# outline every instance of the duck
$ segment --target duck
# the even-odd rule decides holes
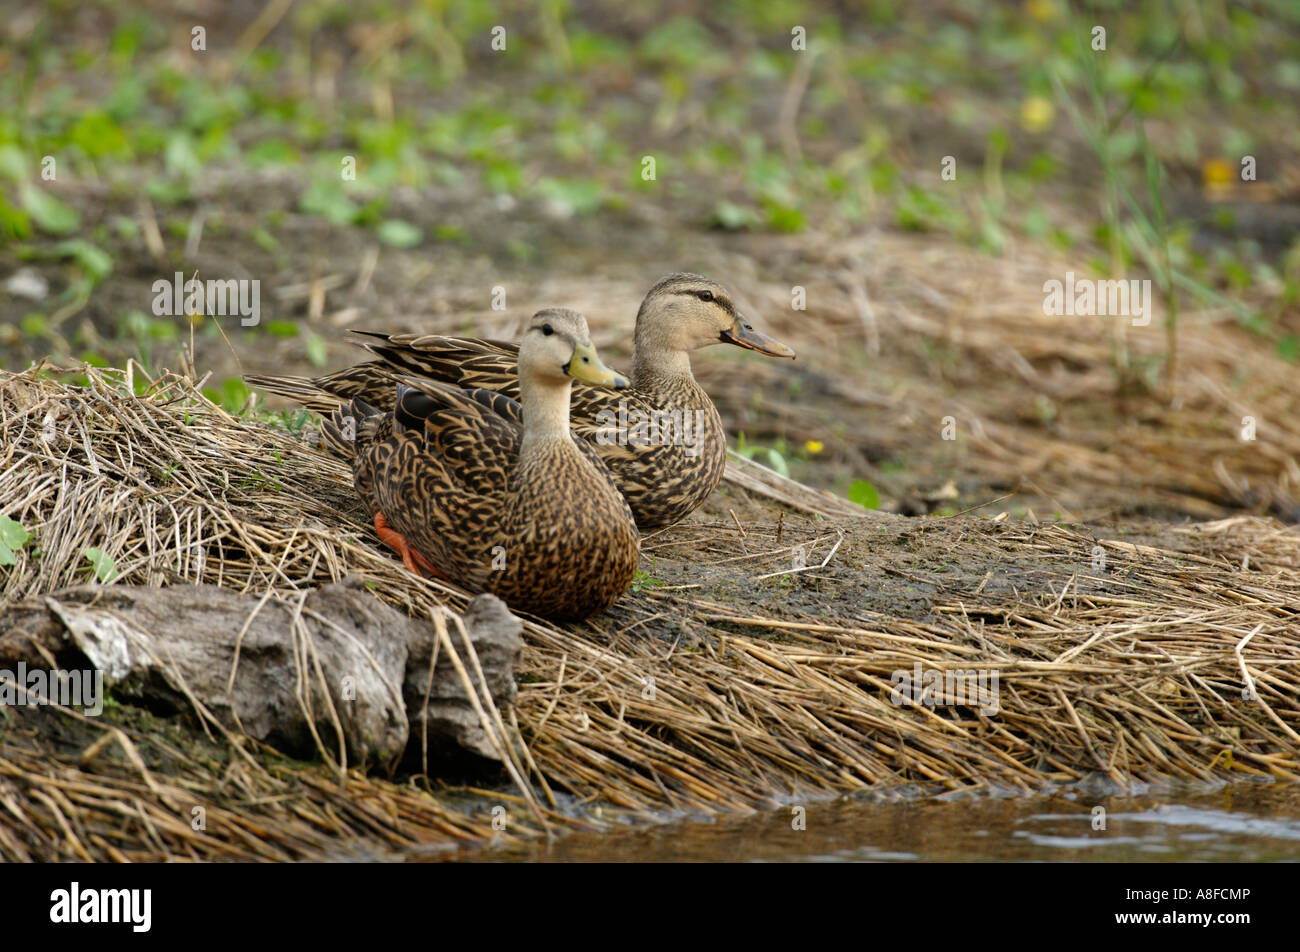
[[[722,342],[774,357],[795,359],[793,348],[755,329],[723,285],[696,273],[676,272],[661,278],[645,295],[635,319],[630,387],[618,392],[580,384],[574,387],[570,418],[576,435],[594,448],[609,469],[643,532],[673,525],[700,507],[721,481],[726,463],[726,433],[718,410],[692,373],[691,353]],[[520,393],[519,348],[510,343],[475,338],[355,331],[374,360],[316,378],[248,376],[248,383],[324,411],[342,399],[357,397],[382,406],[393,399],[389,376],[394,372],[470,389],[489,391],[517,401]]]
[[[518,348],[518,401],[480,388],[460,388],[439,381],[391,374],[387,409],[357,395],[334,408],[322,428],[325,443],[351,458],[355,488],[373,518],[376,533],[415,574],[438,576],[471,593],[492,592],[512,609],[555,620],[579,620],[609,607],[630,587],[639,563],[639,534],[629,507],[599,455],[584,441],[575,439],[570,424],[570,395],[576,381],[591,387],[628,389],[629,379],[604,365],[592,344],[585,316],[575,311],[553,307],[536,312],[527,324]]]

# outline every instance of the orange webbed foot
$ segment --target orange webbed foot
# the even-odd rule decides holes
[[[409,571],[418,576],[428,577],[445,578],[424,555],[410,545],[402,534],[389,527],[381,511],[374,515],[374,527],[381,542],[391,548],[398,554]]]

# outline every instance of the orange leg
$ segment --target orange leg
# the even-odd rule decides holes
[[[437,570],[422,553],[410,546],[404,536],[388,526],[385,518],[381,512],[377,512],[374,517],[374,526],[380,541],[399,554],[404,564],[413,574],[446,579],[444,575]]]

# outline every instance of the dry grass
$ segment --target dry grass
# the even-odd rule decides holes
[[[1300,777],[1300,532],[1269,519],[1244,516],[1167,532],[1160,540],[1100,539],[1085,529],[964,517],[945,520],[850,519],[851,509],[745,463],[732,465],[732,490],[779,498],[794,510],[782,524],[692,521],[643,540],[647,556],[683,564],[690,580],[680,586],[648,584],[602,616],[569,628],[526,619],[519,701],[504,719],[542,808],[534,814],[516,791],[434,796],[418,777],[405,783],[351,773],[344,787],[324,766],[288,763],[271,752],[185,733],[208,753],[176,749],[181,740],[123,715],[100,720],[48,709],[16,709],[0,726],[0,855],[7,859],[309,859],[360,847],[406,852],[491,839],[491,806],[507,806],[512,836],[596,821],[596,809],[734,811],[888,784],[913,783],[928,791],[1000,788],[1031,790],[1056,782]],[[0,578],[6,601],[87,581],[86,547],[98,547],[114,560],[123,584],[207,582],[239,592],[282,596],[353,573],[375,584],[378,595],[416,616],[465,605],[463,593],[410,575],[375,542],[342,465],[288,432],[228,414],[204,399],[187,379],[168,375],[136,397],[123,373],[88,370],[88,387],[70,386],[34,371],[0,376],[0,513],[21,522],[34,537]],[[924,669],[997,669],[1000,674],[1000,712],[891,703],[891,673]],[[875,574],[900,591],[930,591],[925,611],[863,611],[858,584]],[[947,564],[992,566],[969,575],[929,571]],[[807,547],[807,567],[790,572],[796,543]],[[205,832],[190,826],[194,805],[208,809]],[[719,593],[730,585],[751,594],[742,600]],[[1105,571],[1093,567],[1097,546],[1107,555]],[[1242,700],[1247,678],[1259,700]]]
[[[1094,521],[1153,514],[1211,520],[1244,511],[1300,521],[1300,369],[1280,357],[1270,339],[1244,330],[1232,308],[1182,305],[1176,389],[1167,400],[1162,381],[1165,336],[1163,302],[1155,301],[1148,326],[1135,327],[1130,319],[1044,315],[1042,284],[1073,269],[1083,276],[1078,261],[1023,239],[997,258],[932,237],[876,231],[830,243],[817,236],[787,240],[765,270],[796,275],[808,291],[809,311],[791,311],[789,285],[763,279],[737,280],[752,296],[751,310],[771,333],[794,342],[801,353],[796,366],[751,360],[741,376],[717,360],[699,361],[698,374],[732,423],[740,416],[751,440],[783,437],[796,446],[812,435],[842,455],[849,472],[892,489],[890,476],[874,472],[872,460],[893,458],[917,474],[932,466],[933,488],[953,477],[1002,488],[1043,511],[1044,504],[1071,519]],[[756,392],[782,395],[796,370],[812,371],[803,388],[824,390],[825,400],[768,398],[759,414],[746,414]],[[940,441],[941,420],[954,417],[958,440]],[[1298,326],[1293,304],[1279,319],[1282,326]],[[1254,438],[1242,438],[1248,419],[1254,423]]]

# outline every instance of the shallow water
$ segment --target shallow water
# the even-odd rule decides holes
[[[1231,785],[1212,792],[1171,792],[1133,796],[1097,796],[1072,791],[1049,796],[993,798],[844,800],[805,806],[805,830],[794,830],[794,807],[751,816],[673,822],[647,829],[567,836],[554,842],[510,850],[471,851],[460,858],[473,861],[669,861],[926,862],[930,861],[1209,862],[1267,862],[1300,860],[1300,785]],[[1104,808],[1105,829],[1094,829],[1093,807]]]

